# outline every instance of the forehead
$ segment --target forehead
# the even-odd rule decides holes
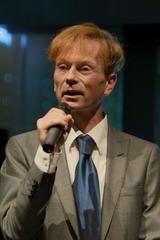
[[[60,59],[61,58],[65,58],[71,56],[80,56],[84,58],[89,57],[93,58],[97,58],[101,57],[101,43],[95,40],[92,40],[85,39],[81,40],[77,40],[76,42],[72,43],[72,45],[65,47],[65,44],[62,48],[56,60]]]

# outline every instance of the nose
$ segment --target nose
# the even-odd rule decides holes
[[[66,83],[69,85],[73,85],[77,83],[76,69],[72,67],[68,70],[66,78]]]
[[[69,85],[73,85],[77,83],[77,81],[73,79],[66,79],[66,83]]]

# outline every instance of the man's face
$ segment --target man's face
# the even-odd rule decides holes
[[[77,110],[86,110],[95,109],[101,105],[102,100],[105,93],[107,84],[107,80],[104,72],[104,68],[100,52],[100,42],[93,40],[82,40],[84,41],[74,43],[69,50],[64,53],[63,52],[57,57],[55,65],[54,80],[54,87],[58,101],[63,101],[67,102],[72,109]]]

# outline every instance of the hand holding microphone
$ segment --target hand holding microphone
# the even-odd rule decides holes
[[[39,131],[40,141],[45,152],[49,153],[53,152],[55,146],[59,141],[63,135],[69,128],[70,126],[74,121],[71,115],[70,114],[70,109],[67,103],[61,102],[63,103],[60,103],[58,108],[52,108],[44,117],[39,119],[37,122],[37,126]]]

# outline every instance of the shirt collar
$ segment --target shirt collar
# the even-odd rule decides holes
[[[108,122],[107,115],[105,115],[105,116],[94,128],[90,130],[87,134],[91,136],[95,142],[98,150],[101,153],[99,154],[103,153],[104,149],[103,150],[104,145],[102,144],[101,144],[103,140],[107,141],[108,129]],[[65,143],[66,147],[70,150],[74,141],[78,136],[83,135],[84,135],[81,131],[72,127]]]

